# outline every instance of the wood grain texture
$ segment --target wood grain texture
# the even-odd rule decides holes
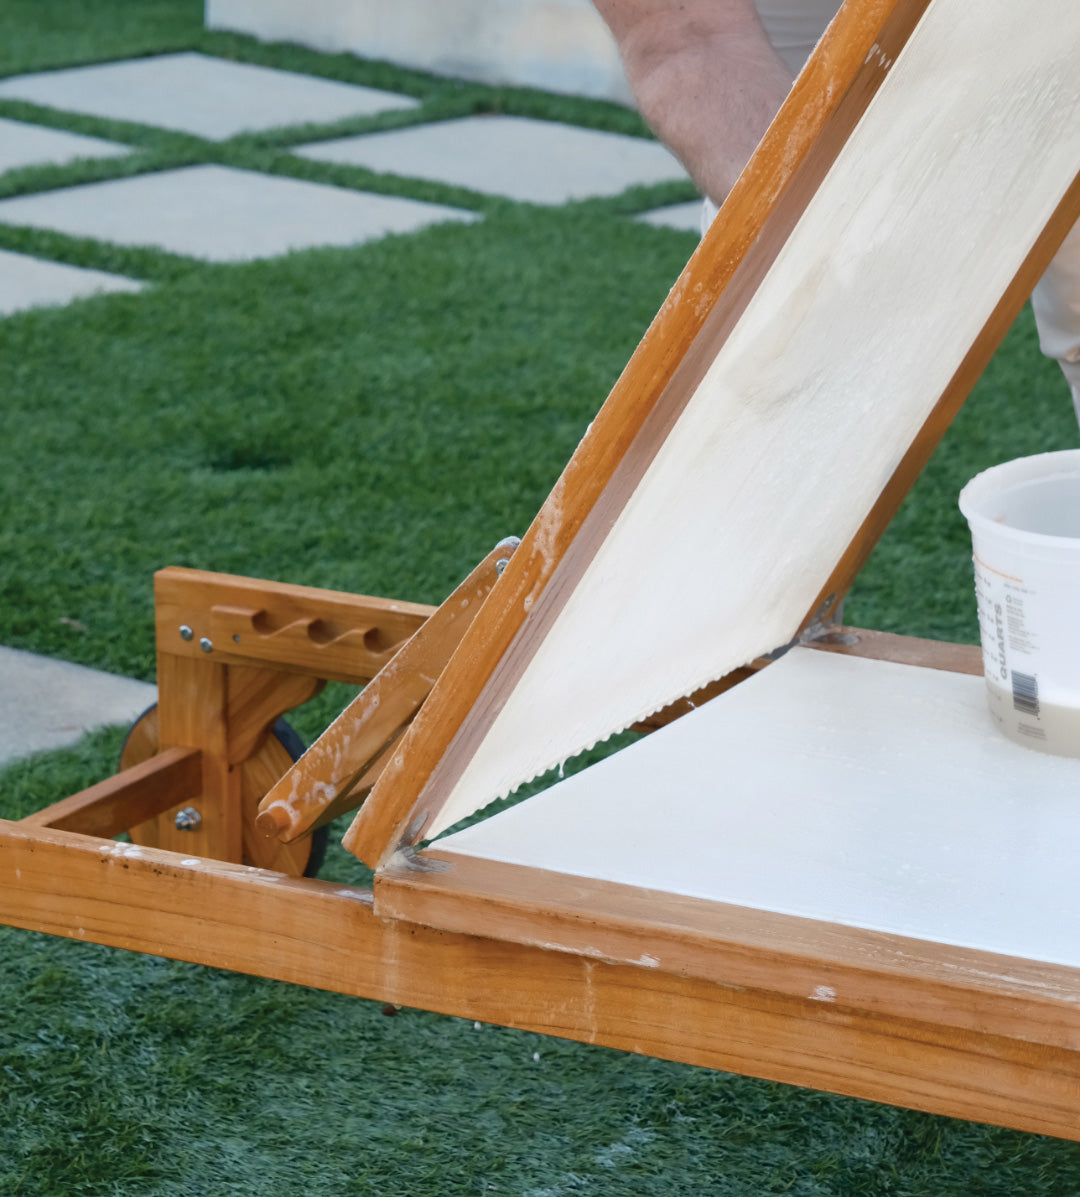
[[[231,664],[226,667],[227,702],[226,713],[228,764],[240,764],[256,753],[262,744],[271,734],[272,727],[279,717],[309,701],[321,692],[325,683],[321,678],[256,667]]]
[[[366,891],[94,839],[0,823],[0,920],[10,925],[181,959],[665,1058],[1073,1139],[1080,1139],[1080,1055],[1076,1051],[735,985],[481,937],[442,932],[376,915]]]
[[[305,838],[290,844],[285,844],[261,831],[256,824],[259,804],[265,794],[291,766],[292,758],[288,750],[273,736],[269,736],[254,754],[250,756],[240,765],[243,850],[242,862],[246,864],[296,877],[302,876],[308,865],[312,846],[311,841]]]
[[[981,677],[984,671],[980,646],[938,641],[842,625],[829,625],[819,636],[803,641],[806,647],[841,654],[966,674]]]
[[[435,609],[431,606],[196,570],[168,568],[155,575],[155,607],[158,651],[194,659],[207,656],[222,664],[260,664],[360,685],[371,679]],[[204,639],[212,645],[209,654],[201,647]],[[180,628],[190,628],[190,638],[184,639]]]
[[[183,671],[209,668],[211,678],[222,674],[225,693],[225,714],[221,725],[208,729],[200,724],[196,712],[187,712],[179,732],[194,739],[202,737],[201,753],[218,755],[200,765],[203,775],[227,778],[228,791],[239,808],[240,828],[239,855],[230,858],[300,877],[307,866],[311,847],[308,841],[286,846],[255,828],[259,802],[294,762],[292,756],[272,732],[276,719],[283,713],[312,697],[324,685],[320,679],[292,673],[240,665],[223,665],[192,659]],[[202,828],[180,830],[174,821],[180,809],[192,805],[212,831],[220,822],[220,811],[202,788],[201,778],[195,791],[156,808],[158,813],[147,811],[146,821],[126,824],[134,843],[196,854],[205,853],[207,838]],[[172,750],[162,750],[158,706],[149,711],[134,725],[121,755],[121,770],[144,765]],[[177,696],[173,690],[163,696],[168,707]],[[174,665],[165,668],[166,677]]]
[[[177,830],[172,810],[152,821],[129,829],[133,841],[221,860],[241,861],[243,840],[242,779],[239,770],[230,765],[228,758],[228,703],[226,666],[205,656],[189,657],[159,651],[157,656],[158,700],[157,713],[159,748],[197,748],[201,751],[202,777],[198,807],[202,825],[190,830]]]
[[[88,835],[110,838],[171,808],[186,804],[199,795],[202,781],[201,753],[197,749],[173,748],[143,761],[89,788],[34,813],[21,820],[28,825],[46,827]]]
[[[995,1034],[1072,1050],[1080,1049],[1080,970],[643,888],[467,856],[435,847],[420,853],[421,868],[386,868],[375,875],[375,914],[448,931],[488,937],[691,977],[957,1029]]]

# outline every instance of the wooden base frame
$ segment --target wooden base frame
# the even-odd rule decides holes
[[[624,503],[843,141],[871,104],[900,49],[934,0],[868,0],[846,4],[728,202],[725,214],[681,279],[501,580],[500,599],[453,650],[448,618],[414,640],[433,608],[178,569],[158,574],[156,596],[160,698],[154,751],[135,767],[18,823],[0,822],[0,921],[16,926],[920,1109],[1080,1140],[1080,970],[552,874],[414,850],[434,800],[424,794],[464,724],[499,688],[504,655],[518,674],[533,650],[520,631],[577,582],[595,547],[592,532]],[[380,784],[393,800],[363,805],[351,838],[358,855],[382,866],[372,891],[301,878],[304,837],[328,812],[314,807],[255,810],[259,795],[276,787],[260,755],[278,716],[310,698],[327,678],[365,684],[396,658],[419,658],[423,640],[447,666],[428,701],[412,686],[395,708],[406,721],[424,701],[422,716],[398,751],[396,715],[333,780],[335,812],[368,788],[367,771],[389,756]],[[1044,229],[809,610],[802,628],[833,610],[1027,293],[1080,211],[1080,177],[1055,202]],[[826,649],[979,673],[975,651],[835,629],[818,641]],[[189,805],[198,811],[198,828],[178,828],[176,814]],[[486,564],[489,587],[502,562],[497,555]],[[108,839],[126,828],[134,844]],[[413,665],[405,682],[429,671]]]
[[[1080,971],[890,936],[427,851],[417,866],[398,861],[377,875],[373,890],[340,885],[215,858],[173,829],[180,850],[111,840],[133,820],[160,819],[178,806],[200,804],[212,827],[225,822],[208,802],[207,784],[236,770],[208,744],[207,726],[237,755],[259,738],[287,695],[303,694],[325,674],[359,680],[372,663],[344,665],[313,640],[309,666],[300,661],[304,622],[352,609],[350,641],[365,627],[385,643],[423,624],[428,608],[339,595],[186,571],[167,571],[158,578],[158,630],[167,654],[210,671],[253,668],[239,656],[244,637],[217,661],[178,629],[213,626],[213,608],[239,591],[259,610],[290,608],[280,663],[264,638],[254,647],[268,676],[255,689],[261,701],[236,705],[251,686],[232,687],[236,720],[229,726],[197,685],[170,693],[172,666],[163,671],[162,707],[199,734],[200,745],[166,744],[153,759],[17,823],[0,821],[0,921],[9,925],[928,1111],[1080,1140]],[[977,649],[836,628],[820,644],[821,649],[978,673]]]

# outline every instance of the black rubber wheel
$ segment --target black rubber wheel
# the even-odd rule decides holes
[[[306,750],[306,746],[300,736],[292,726],[281,717],[274,722],[272,733],[290,755],[294,763],[299,760]],[[302,876],[315,877],[324,863],[329,839],[329,826],[322,826],[311,833],[311,852]]]

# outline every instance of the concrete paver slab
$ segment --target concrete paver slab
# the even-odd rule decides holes
[[[682,165],[658,142],[558,123],[511,116],[480,116],[309,144],[293,151],[310,159],[362,166],[370,170],[437,181],[526,202],[557,204],[570,200],[618,194],[630,186],[687,178]]]
[[[306,123],[324,123],[391,110],[415,107],[418,102],[410,97],[354,85],[251,64],[232,62],[192,52],[17,76],[0,81],[0,98],[23,100],[50,107],[110,119],[124,120],[189,133],[212,140],[226,139],[239,133]]]
[[[402,198],[368,194],[338,187],[212,165],[202,165],[65,189],[0,201],[0,223],[55,230],[74,236],[95,238],[119,244],[157,247],[174,253],[221,262],[249,260],[317,246],[358,244],[391,233],[410,232],[437,222],[478,220],[476,213]]]
[[[115,157],[130,153],[130,147],[118,143],[4,118],[0,118],[0,173],[17,168],[46,165],[60,165],[80,159]]]
[[[664,207],[642,214],[636,218],[642,222],[657,226],[692,232],[700,236],[702,232],[702,203],[701,199]]]
[[[133,292],[142,289],[142,284],[129,278],[42,260],[18,253],[0,250],[0,317],[22,310],[40,306],[64,304],[75,299],[106,292]]]
[[[39,751],[62,747],[76,742],[86,731],[104,725],[129,723],[156,701],[156,686],[6,647],[0,647],[0,766]]]

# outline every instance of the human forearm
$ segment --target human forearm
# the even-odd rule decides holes
[[[613,31],[642,114],[658,136],[678,155],[703,191],[718,202],[723,200],[791,87],[792,74],[770,45],[751,2],[741,0],[596,0],[596,6]]]

